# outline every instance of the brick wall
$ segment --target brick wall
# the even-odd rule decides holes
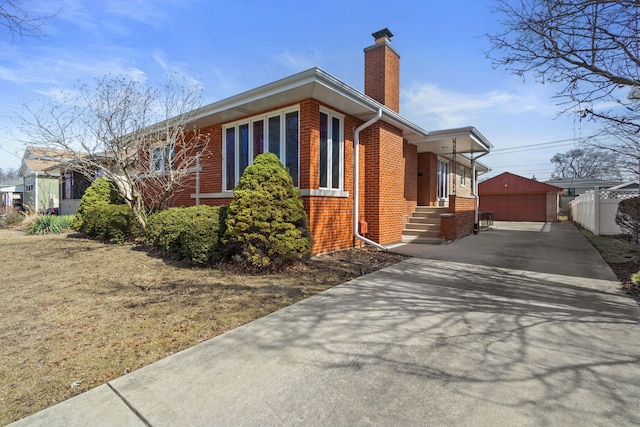
[[[352,213],[353,205],[352,198],[320,197],[303,197],[305,209],[309,217],[309,223],[313,238],[312,254],[316,254],[325,253],[341,249],[350,248],[355,245],[352,222]]]
[[[362,132],[362,140],[366,150],[364,166],[364,176],[365,196],[364,217],[368,224],[369,232],[367,237],[383,245],[400,241],[402,236],[402,229],[417,204],[417,157],[416,148],[408,144],[403,140],[401,131],[383,122],[377,122]]]
[[[366,94],[394,111],[399,112],[400,63],[400,57],[390,45],[385,42],[381,42],[365,49],[365,94]]]
[[[449,214],[441,218],[441,236],[446,241],[451,241],[473,234],[475,207],[475,199],[472,197],[456,196],[449,196]]]

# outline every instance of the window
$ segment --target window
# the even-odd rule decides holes
[[[73,174],[69,173],[63,175],[63,184],[64,188],[63,195],[62,199],[71,199],[72,197],[73,178]]]
[[[156,147],[152,148],[150,157],[150,172],[164,172],[169,170],[174,169],[175,151],[173,147]]]
[[[232,191],[236,185],[247,166],[251,165],[256,157],[266,151],[276,154],[292,176],[295,187],[299,185],[299,111],[295,110],[283,110],[252,118],[244,121],[231,124],[225,127],[223,131],[224,158],[223,163],[224,171],[223,175],[224,181],[223,187],[225,191]]]
[[[24,183],[26,192],[33,192],[34,190],[34,181],[33,177],[30,177],[26,178]]]
[[[72,173],[65,173],[62,178],[63,186],[62,199],[81,199],[81,198],[86,190],[91,184],[91,180],[87,178],[81,174],[76,172]]]
[[[461,166],[460,171],[460,185],[463,187],[465,187],[465,170],[464,166]]]
[[[343,116],[321,109],[320,116],[319,166],[319,187],[322,189],[333,189],[338,190],[343,188],[343,161],[344,151],[343,128]]]

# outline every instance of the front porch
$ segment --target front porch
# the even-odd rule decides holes
[[[476,198],[471,196],[450,196],[447,206],[417,206],[402,229],[402,243],[438,244],[455,240],[473,234],[476,211]]]

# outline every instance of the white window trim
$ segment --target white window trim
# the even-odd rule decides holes
[[[466,179],[466,171],[464,166],[462,165],[460,168],[460,186],[464,188],[466,188],[466,183],[465,185]]]
[[[333,183],[332,180],[332,144],[327,141],[327,187],[319,187],[320,190],[331,192],[329,193],[323,193],[329,195],[344,194],[344,149],[345,141],[344,131],[345,115],[321,106],[320,109],[320,113],[328,114],[328,131],[330,131],[332,118],[338,118],[340,121],[340,132],[341,136],[339,162],[339,183],[338,188],[331,187]],[[318,156],[318,166],[320,161]],[[331,134],[331,139],[333,138],[333,134]]]
[[[35,181],[33,177],[32,176],[28,176],[30,177],[25,178],[24,185],[24,191],[27,192],[33,192],[35,188]]]
[[[271,111],[258,115],[227,123],[222,126],[222,193],[232,197],[233,190],[227,190],[227,156],[226,135],[227,129],[232,128],[236,129],[235,134],[235,152],[238,153],[239,147],[239,126],[246,124],[248,125],[249,139],[248,165],[252,165],[254,160],[253,145],[253,124],[259,121],[263,121],[263,133],[264,137],[263,146],[263,152],[269,152],[268,147],[268,119],[277,116],[281,116],[280,139],[281,143],[279,157],[286,168],[286,114],[294,112],[298,112],[298,157],[297,161],[298,171],[298,180],[300,180],[300,106],[296,105],[285,108]],[[240,178],[239,165],[239,155],[234,158],[235,164],[235,179],[236,185]]]
[[[169,175],[173,169],[175,171],[175,165],[173,164],[175,161],[175,149],[172,145],[158,144],[150,147],[149,154],[149,170],[147,174],[143,174],[142,177]],[[155,154],[157,150],[160,150],[162,157],[162,168],[156,168],[156,161]],[[168,157],[166,154],[168,149],[174,151],[173,158]],[[166,165],[169,164],[169,167]]]

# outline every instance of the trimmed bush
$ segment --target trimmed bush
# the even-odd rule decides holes
[[[102,206],[110,204],[119,204],[121,203],[113,186],[109,181],[103,178],[98,178],[86,189],[81,199],[79,207],[72,225],[72,228],[77,231],[81,231],[86,211],[87,211],[97,206]]]
[[[62,216],[50,215],[42,215],[35,218],[34,222],[26,232],[28,234],[42,235],[45,234],[59,234],[70,228],[75,216],[70,215]]]
[[[312,242],[307,219],[300,193],[295,187],[291,176],[281,163],[277,156],[271,153],[264,153],[255,158],[253,165],[247,167],[234,191],[234,197],[229,208],[226,237],[230,250],[235,258],[252,270],[279,269],[309,256]]]
[[[78,231],[85,233],[90,237],[112,242],[115,243],[122,243],[133,240],[140,234],[139,228],[135,224],[133,220],[133,212],[127,205],[115,204],[108,204],[106,205],[99,205],[85,210],[84,217],[82,225]]]
[[[159,249],[166,255],[179,260],[187,260],[193,264],[203,265],[221,260],[226,255],[220,239],[225,233],[225,223],[228,207],[212,207],[204,205],[189,207],[176,207],[157,212],[150,216],[145,227],[144,240],[147,245]]]
[[[615,217],[616,224],[619,225],[624,232],[632,236],[633,238],[638,239],[640,232],[640,197],[633,197],[635,198],[624,199],[619,202],[617,211]]]

